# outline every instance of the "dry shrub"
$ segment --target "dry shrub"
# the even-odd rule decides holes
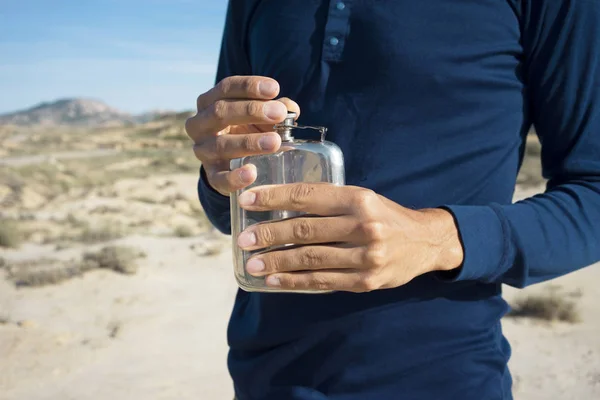
[[[82,275],[86,272],[95,269],[103,268],[130,275],[135,274],[139,268],[135,259],[145,256],[142,252],[135,248],[123,246],[107,246],[96,252],[89,252],[84,254],[81,260],[69,261],[64,261],[53,259],[43,259],[23,261],[9,263],[5,261],[4,268],[8,269],[8,279],[18,286],[39,287],[59,283]]]
[[[19,246],[22,240],[22,235],[20,231],[16,221],[7,219],[0,219],[0,247],[15,248]]]
[[[89,252],[84,254],[83,259],[83,264],[88,266],[88,268],[104,268],[125,274],[135,274],[138,269],[137,258],[145,256],[144,254],[135,248],[124,246],[107,246],[96,252]]]
[[[576,323],[581,321],[579,310],[575,299],[581,295],[578,291],[567,293],[563,293],[555,288],[552,288],[545,293],[530,295],[517,300],[508,316],[516,318],[529,318],[553,322],[554,321],[562,321],[570,323]]]
[[[99,226],[94,226],[86,225],[76,239],[81,242],[86,243],[97,243],[104,242],[119,238],[124,236],[124,233],[122,229],[116,226],[106,223]]]
[[[66,262],[57,260],[45,259],[33,260],[12,263],[7,267],[9,272],[8,277],[16,286],[24,286],[39,287],[52,284],[56,284],[80,275],[84,272],[79,264],[75,262]]]
[[[179,225],[174,229],[173,234],[178,237],[184,238],[185,237],[189,237],[193,236],[193,231],[189,226],[183,225]]]

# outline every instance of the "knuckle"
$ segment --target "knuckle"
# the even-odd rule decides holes
[[[198,145],[194,145],[193,148],[193,152],[196,158],[200,161],[204,163],[205,161],[209,161],[208,159],[202,150],[202,148]]]
[[[186,134],[191,138],[192,136],[194,120],[193,117],[189,117],[191,118],[187,118],[185,122],[184,127]]]
[[[329,280],[328,282],[327,278],[322,275],[318,274],[317,274],[313,276],[312,284],[311,286],[318,290],[328,290],[331,286]]]
[[[242,141],[242,145],[245,150],[249,150],[254,151],[252,150],[257,150],[259,146],[256,138],[250,135],[247,135],[243,137]]]
[[[266,271],[273,273],[274,272],[282,272],[281,266],[286,264],[283,263],[280,255],[276,253],[270,253],[272,254],[267,253],[263,258],[266,267]]]
[[[221,80],[216,86],[217,89],[220,93],[225,94],[229,93],[231,91],[232,83],[232,79],[229,77]]]
[[[253,93],[258,92],[258,80],[251,78],[245,78],[240,81],[240,88],[243,93],[249,94]]]
[[[204,106],[205,101],[204,100],[204,94],[200,94],[196,99],[196,107],[199,112]]]
[[[353,206],[360,210],[370,210],[372,207],[374,201],[376,200],[377,196],[372,190],[366,189],[361,189],[357,191],[353,198]]]
[[[321,255],[316,251],[312,248],[307,248],[302,251],[300,255],[300,265],[308,267],[315,267],[321,264],[323,260]]]
[[[217,136],[214,140],[213,151],[209,151],[209,156],[213,159],[217,159],[221,157],[221,155],[225,154],[227,151],[229,147],[228,138],[229,140],[228,135],[219,135],[221,136]]]
[[[263,113],[262,109],[263,107],[261,103],[256,101],[249,101],[246,106],[246,111],[247,115],[257,117],[262,115]]]
[[[385,235],[385,229],[384,224],[378,221],[368,221],[364,222],[360,222],[359,229],[362,234],[368,241],[373,242],[379,241],[384,239]]]
[[[257,197],[255,203],[255,204],[259,204],[266,207],[270,206],[273,202],[273,195],[271,190],[263,190],[256,193]]]
[[[290,194],[290,201],[293,206],[297,207],[301,207],[305,205],[310,196],[312,192],[311,186],[304,184],[298,184],[291,189]]]
[[[293,229],[293,237],[297,240],[303,242],[307,241],[312,238],[313,234],[313,228],[311,224],[308,220],[304,219],[300,219],[294,222]]]
[[[275,235],[272,229],[266,226],[264,226],[259,228],[255,231],[257,242],[260,245],[264,245],[268,246],[274,243],[275,241]]]
[[[227,115],[227,104],[225,101],[221,100],[217,100],[217,101],[213,103],[211,111],[212,115],[215,119],[219,121],[223,121],[226,119]]]
[[[363,264],[373,270],[378,270],[384,267],[386,263],[386,256],[384,246],[377,244],[367,246],[364,252],[363,257]]]
[[[300,284],[295,279],[288,277],[283,276],[279,276],[280,282],[282,287],[284,287],[288,289],[298,289],[300,288]]]
[[[360,277],[359,288],[365,292],[369,292],[377,290],[381,287],[378,276],[373,273],[365,273]]]
[[[211,170],[213,171],[209,172],[207,170],[207,179],[210,184],[214,187],[216,188],[220,188],[223,186],[221,181],[218,178],[217,171]]]
[[[211,144],[210,140],[202,140],[196,139],[196,143],[193,148],[194,149],[194,153],[199,160],[205,162],[213,162],[219,159],[219,156],[216,149],[217,143],[216,145],[216,140]]]

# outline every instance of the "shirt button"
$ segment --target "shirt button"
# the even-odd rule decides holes
[[[330,45],[334,46],[338,45],[339,41],[339,39],[335,37],[331,37],[329,40]]]
[[[345,8],[345,4],[343,2],[339,2],[336,4],[336,8],[341,11],[342,10]]]

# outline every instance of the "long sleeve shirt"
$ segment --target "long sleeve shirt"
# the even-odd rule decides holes
[[[569,273],[600,260],[600,0],[429,0],[425,1],[309,0],[231,0],[228,9],[216,81],[231,75],[263,75],[278,80],[282,94],[301,105],[301,124],[328,126],[328,139],[340,146],[344,154],[347,184],[366,187],[408,208],[444,207],[454,215],[464,249],[464,263],[454,275],[425,274],[398,288],[359,294],[341,292],[319,295],[238,292],[228,330],[230,350],[228,364],[239,400],[262,399],[511,399],[511,378],[507,366],[511,348],[502,334],[500,319],[509,309],[501,295],[501,284],[523,287]],[[512,197],[523,156],[525,139],[533,124],[541,142],[543,175],[548,180],[546,192],[513,204]],[[201,175],[198,188],[199,198],[211,222],[224,233],[230,233],[229,199],[212,190]]]

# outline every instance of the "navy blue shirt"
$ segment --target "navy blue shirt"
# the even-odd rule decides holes
[[[333,399],[338,400],[397,399],[511,399],[511,380],[507,365],[511,349],[502,334],[500,320],[509,308],[501,296],[501,283],[522,287],[575,271],[600,259],[600,0],[285,0],[230,0],[216,80],[232,75],[263,75],[278,80],[282,95],[294,100],[301,106],[300,124],[328,126],[328,139],[340,145],[345,155],[347,184],[369,188],[408,208],[447,207],[455,216],[466,255],[459,272],[451,276],[423,275],[403,287],[360,294],[342,292],[322,295],[238,293],[228,329],[230,349],[228,364],[239,399]],[[533,123],[541,140],[543,172],[549,183],[544,194],[512,204],[514,186],[523,155],[524,139]],[[228,200],[199,179],[199,198],[210,220],[221,232],[230,233]]]

